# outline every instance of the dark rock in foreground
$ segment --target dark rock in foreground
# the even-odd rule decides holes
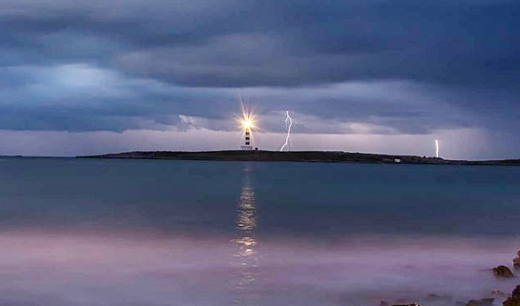
[[[468,306],[489,306],[493,305],[494,298],[483,298],[485,299],[475,300],[471,300],[465,305]]]
[[[507,267],[502,265],[495,268],[493,268],[493,272],[496,277],[506,278],[510,278],[514,277],[514,275],[510,269]]]
[[[507,300],[503,302],[503,306],[520,306],[520,285],[516,287],[512,293],[512,297],[508,298]]]
[[[515,269],[520,269],[520,251],[517,252],[518,257],[513,259],[513,264]]]

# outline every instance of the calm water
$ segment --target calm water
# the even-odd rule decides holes
[[[426,305],[451,305],[471,299],[491,296],[491,291],[498,289],[509,293],[517,281],[496,281],[489,269],[500,264],[510,265],[513,256],[520,247],[520,167],[480,167],[283,163],[42,159],[0,159],[0,305],[98,306],[127,305],[135,306],[192,305],[378,305],[382,299],[391,302],[420,302]],[[440,295],[438,299],[427,298],[431,294]],[[502,297],[498,297],[495,305],[501,305]]]

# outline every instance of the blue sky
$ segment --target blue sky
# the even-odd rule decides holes
[[[487,0],[387,1],[383,0],[319,1],[158,0],[134,1],[3,0],[0,17],[0,155],[54,155],[65,156],[134,150],[191,150],[236,149],[241,144],[233,116],[240,112],[239,99],[245,100],[255,111],[262,131],[255,133],[256,144],[261,148],[276,150],[284,143],[284,113],[289,109],[294,120],[292,150],[329,150],[428,155],[434,154],[434,138],[440,138],[442,156],[449,158],[520,158],[519,120],[520,42],[518,38],[520,7],[519,1]]]

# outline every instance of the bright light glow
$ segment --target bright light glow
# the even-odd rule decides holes
[[[250,132],[254,129],[256,129],[256,122],[253,114],[249,114],[245,112],[243,114],[243,118],[242,118],[238,120],[241,128],[245,131],[250,131]]]

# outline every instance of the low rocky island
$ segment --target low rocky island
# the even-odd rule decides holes
[[[201,160],[224,161],[233,161],[294,162],[364,163],[410,164],[454,165],[490,165],[513,166],[520,166],[520,159],[502,160],[471,161],[467,160],[450,160],[433,157],[425,157],[406,155],[394,155],[359,153],[354,153],[338,151],[299,151],[285,152],[256,150],[252,151],[232,150],[227,151],[206,151],[196,152],[174,151],[139,151],[123,153],[109,154],[90,156],[80,156],[77,158],[95,158],[118,159],[155,159],[178,160]]]

